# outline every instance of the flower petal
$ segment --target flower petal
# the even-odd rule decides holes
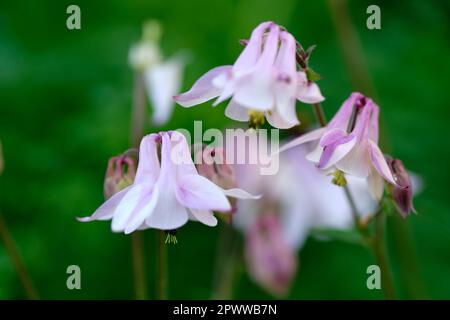
[[[330,145],[325,147],[324,148],[323,152],[319,161],[318,167],[321,169],[327,169],[334,165],[337,162],[347,155],[353,148],[358,140],[353,136],[349,135]]]
[[[134,231],[143,225],[144,221],[152,214],[155,207],[157,203],[159,195],[159,189],[157,185],[155,185],[151,193],[143,197],[141,202],[138,207],[135,208],[131,214],[126,224],[125,230],[124,231],[126,235]]]
[[[234,188],[226,190],[222,189],[223,193],[227,196],[240,199],[260,199],[262,195],[253,195],[242,189],[238,188]]]
[[[326,132],[326,128],[319,128],[305,134],[299,137],[294,139],[283,146],[277,151],[276,151],[271,155],[274,155],[292,148],[304,143],[319,139],[320,139],[325,132]]]
[[[157,134],[151,134],[144,137],[141,141],[139,151],[139,161],[134,183],[136,184],[145,183],[149,183],[154,184],[158,178],[160,170],[160,166],[158,157],[157,152],[156,140],[160,136]]]
[[[217,67],[209,71],[197,80],[189,91],[181,94],[174,97],[174,100],[179,104],[184,107],[189,107],[200,104],[220,95],[222,89],[216,88],[212,82],[214,78],[221,74],[230,72],[232,67],[230,65]]]
[[[142,183],[140,184],[134,184],[127,193],[114,211],[114,215],[112,221],[112,230],[115,232],[119,232],[123,231],[127,227],[127,223],[135,209],[139,209],[143,207],[143,204],[152,191],[153,185],[146,183]]]
[[[87,217],[77,218],[78,221],[83,222],[88,222],[96,220],[108,220],[112,218],[115,210],[124,197],[131,188],[133,186],[129,186],[115,194],[101,205],[91,216]]]
[[[344,157],[336,163],[336,167],[346,173],[357,177],[364,178],[368,177],[371,169],[371,165],[368,154],[368,147],[366,141],[362,141],[361,143],[356,144],[354,148]]]
[[[325,99],[321,93],[319,86],[313,82],[308,82],[306,75],[302,70],[297,73],[297,99],[304,103],[311,104],[318,103],[324,101]]]
[[[146,70],[144,74],[147,93],[153,107],[153,111],[152,120],[154,124],[161,125],[165,124],[170,118],[172,114],[174,101],[173,100],[173,96],[179,92],[181,85],[181,80],[184,63],[178,58],[173,58],[165,63],[156,65]]]
[[[249,119],[248,109],[244,107],[241,106],[232,99],[228,105],[225,110],[225,114],[227,117],[237,121],[247,122]]]
[[[377,171],[385,180],[394,185],[397,185],[383,154],[379,148],[377,144],[370,140],[368,140],[369,144],[370,156],[371,161]]]
[[[254,69],[251,74],[247,76],[236,84],[234,99],[241,105],[251,109],[263,111],[271,109],[274,105],[273,83],[274,77],[274,62],[278,49],[279,33],[280,31],[278,26],[273,23],[270,27],[270,31],[265,42],[263,51]]]
[[[299,124],[300,123],[295,112],[295,100],[291,100],[292,103],[290,107],[286,105],[282,107],[285,111],[283,116],[279,110],[281,105],[279,101],[276,108],[266,112],[266,118],[269,124],[276,128],[281,129],[288,129]],[[293,110],[287,110],[291,108]]]
[[[231,210],[231,206],[222,189],[204,177],[197,174],[187,175],[179,177],[177,184],[178,184],[178,188],[176,190],[176,197],[181,204],[191,209],[206,210],[228,211]]]
[[[373,169],[372,169],[369,176],[367,180],[368,184],[368,188],[370,193],[375,200],[380,201],[382,197],[384,189],[384,182],[381,176]]]
[[[205,210],[202,210],[190,209],[190,211],[194,219],[204,224],[212,227],[216,226],[218,222],[216,218],[214,216],[213,212]]]

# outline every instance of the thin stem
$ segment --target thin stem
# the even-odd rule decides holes
[[[133,103],[130,136],[130,144],[132,148],[139,148],[139,143],[143,135],[144,120],[145,112],[145,87],[143,75],[137,71],[134,78]],[[141,232],[138,231],[131,234],[132,258],[133,262],[134,284],[135,294],[136,298],[141,300],[146,299],[147,295],[146,279],[145,276],[143,241],[143,236]]]
[[[28,299],[33,300],[39,299],[38,293],[36,291],[27,269],[20,255],[12,237],[8,229],[5,220],[0,212],[0,237],[4,244],[6,251],[9,256],[17,274]]]
[[[165,241],[165,232],[157,230],[157,252],[158,258],[157,281],[157,293],[158,299],[163,300],[167,300],[168,286],[167,261],[167,249]]]
[[[312,105],[317,119],[321,127],[325,127],[327,125],[327,121],[322,107],[320,103],[316,103]]]
[[[239,243],[236,231],[231,225],[224,225],[221,229],[218,246],[215,267],[214,282],[213,286],[212,299],[217,300],[228,300],[232,298],[233,294],[233,288],[236,272],[236,262],[238,258],[239,250]]]
[[[375,217],[375,235],[373,239],[373,249],[377,264],[380,268],[381,272],[381,276],[382,290],[386,299],[391,300],[395,299],[395,290],[391,271],[388,257],[386,251],[386,247],[384,241],[384,236],[385,214],[379,210]]]
[[[143,248],[143,233],[138,231],[131,234],[132,248],[133,268],[134,280],[135,298],[139,300],[145,300],[147,297],[147,289],[146,285],[145,274]]]

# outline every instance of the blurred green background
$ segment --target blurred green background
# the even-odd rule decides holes
[[[160,19],[164,27],[162,46],[166,57],[182,49],[189,49],[191,60],[186,70],[183,88],[188,88],[201,74],[217,65],[231,64],[242,49],[237,40],[248,37],[253,27],[265,20],[272,20],[286,27],[305,46],[318,45],[311,59],[312,67],[325,78],[319,83],[326,98],[324,105],[327,116],[331,117],[350,92],[357,88],[374,95],[381,108],[384,125],[388,132],[383,140],[390,153],[402,159],[408,168],[423,177],[424,189],[414,202],[419,214],[410,216],[404,223],[409,226],[427,298],[450,299],[450,206],[449,197],[450,169],[450,150],[448,139],[450,104],[448,85],[450,44],[450,1],[348,1],[350,16],[362,49],[363,61],[370,79],[367,83],[347,64],[342,48],[350,37],[338,9],[340,2],[279,0],[203,0],[57,1],[5,0],[0,3],[0,139],[3,144],[6,170],[0,178],[0,207],[42,298],[53,299],[134,298],[129,236],[110,233],[110,223],[78,223],[74,217],[90,215],[103,201],[102,184],[108,158],[128,148],[133,76],[127,62],[128,48],[140,38],[142,23],[149,18]],[[300,267],[289,298],[382,299],[381,291],[369,291],[366,287],[366,267],[374,262],[371,255],[362,247],[337,241],[320,242],[310,238],[299,255]],[[218,229],[190,222],[178,234],[179,243],[169,247],[170,282],[170,298],[209,298],[212,285],[213,265]],[[192,128],[193,120],[203,119],[205,127],[223,128],[232,124],[223,114],[223,106],[213,109],[206,103],[194,109],[176,108],[171,122],[164,128],[152,128],[147,120],[146,132],[170,128]],[[24,294],[2,245],[0,245],[0,299],[23,298]],[[389,250],[397,289],[401,298],[414,297],[402,277],[400,257],[403,249],[396,244],[395,218],[388,219]],[[150,299],[155,297],[155,232],[145,231],[146,269]],[[237,283],[234,298],[271,298],[253,283],[243,269]],[[66,7],[71,4],[80,5],[82,30],[69,31],[66,27]],[[376,3],[381,7],[382,30],[366,29],[366,7]],[[82,273],[82,290],[68,290],[66,268],[72,264],[80,265]],[[308,107],[299,103],[298,108],[307,115]],[[338,37],[339,28],[344,28],[344,37]],[[349,53],[359,55],[353,47]]]

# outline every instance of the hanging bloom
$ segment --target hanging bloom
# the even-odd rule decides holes
[[[390,192],[394,203],[397,209],[403,218],[406,218],[410,213],[415,211],[413,204],[413,186],[410,177],[401,160],[388,157],[386,157],[387,162],[390,168],[397,183],[397,185],[390,188]]]
[[[190,107],[217,97],[214,106],[227,99],[232,98],[225,111],[226,116],[237,121],[249,121],[251,112],[263,113],[271,125],[278,128],[288,128],[299,124],[296,113],[295,104],[297,99],[306,103],[315,103],[324,100],[317,85],[308,81],[305,72],[297,70],[296,57],[297,43],[293,36],[284,29],[272,22],[264,22],[255,28],[243,51],[233,65],[222,66],[214,68],[198,79],[189,91],[174,97],[175,101],[185,107]]]
[[[164,61],[159,45],[159,41],[161,36],[161,27],[159,23],[155,21],[149,21],[144,26],[142,40],[130,48],[129,55],[129,62],[133,69],[137,71],[143,78],[144,83],[148,98],[153,108],[152,122],[156,125],[163,125],[169,121],[173,111],[173,95],[180,91],[182,74],[185,63],[185,59],[178,55]]]
[[[250,228],[246,235],[245,252],[246,261],[252,278],[264,288],[276,296],[286,296],[297,269],[297,262],[296,251],[291,248],[286,242],[283,236],[281,226],[278,215],[266,213],[259,215],[256,221]]]
[[[134,180],[136,172],[136,158],[132,156],[132,150],[131,150],[121,155],[113,157],[109,160],[105,177],[104,186],[104,191],[105,199],[108,199],[120,191],[132,184]]]
[[[189,218],[210,226],[216,226],[217,220],[213,214],[213,210],[224,212],[231,210],[230,204],[226,196],[245,198],[255,198],[243,190],[237,189],[224,190],[205,178],[199,175],[190,156],[190,151],[185,138],[181,133],[174,132],[163,132],[146,136],[141,142],[139,154],[139,162],[134,183],[130,186],[117,193],[104,203],[91,217],[81,218],[80,221],[105,220],[112,219],[112,231],[130,233],[138,229],[154,228],[164,230],[171,230],[179,228],[187,222]],[[161,150],[159,158],[158,151],[159,145]]]
[[[334,117],[326,127],[314,130],[294,140],[282,147],[280,152],[306,142],[315,140],[319,141],[314,151],[307,155],[307,159],[317,164],[319,169],[328,170],[335,168],[347,174],[362,178],[368,178],[371,192],[375,199],[381,199],[384,188],[383,179],[392,184],[397,185],[382,152],[378,146],[378,121],[379,107],[370,99],[359,93],[353,93],[344,103]]]

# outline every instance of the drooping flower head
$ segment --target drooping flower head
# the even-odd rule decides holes
[[[296,99],[308,103],[315,103],[324,100],[317,85],[308,81],[305,72],[297,69],[296,57],[297,43],[293,36],[283,28],[272,22],[264,22],[255,28],[243,51],[233,65],[222,66],[214,68],[197,80],[189,91],[174,97],[175,101],[185,107],[190,107],[217,97],[214,106],[230,98],[231,99],[224,113],[230,118],[239,121],[249,121],[250,113],[259,112],[264,114],[270,124],[278,128],[288,128],[299,124],[295,109]]]
[[[154,228],[164,230],[173,230],[182,226],[190,219],[199,221],[210,226],[215,226],[217,222],[212,210],[226,212],[231,210],[231,206],[227,198],[229,196],[244,198],[255,198],[243,190],[237,189],[224,190],[199,174],[191,158],[189,147],[185,138],[181,133],[174,131],[148,135],[142,139],[139,152],[139,162],[134,183],[114,195],[108,200],[89,217],[79,219],[80,221],[107,220],[112,219],[112,231],[130,233],[138,229]]]
[[[368,179],[372,195],[377,199],[381,198],[384,187],[383,179],[389,183],[397,185],[382,152],[378,146],[378,123],[379,107],[370,99],[359,93],[353,93],[344,103],[340,109],[326,127],[314,130],[294,140],[282,147],[280,151],[288,149],[300,144],[310,141],[319,140],[315,150],[307,155],[307,159],[317,164],[318,168],[329,171],[336,169],[346,174]]]

